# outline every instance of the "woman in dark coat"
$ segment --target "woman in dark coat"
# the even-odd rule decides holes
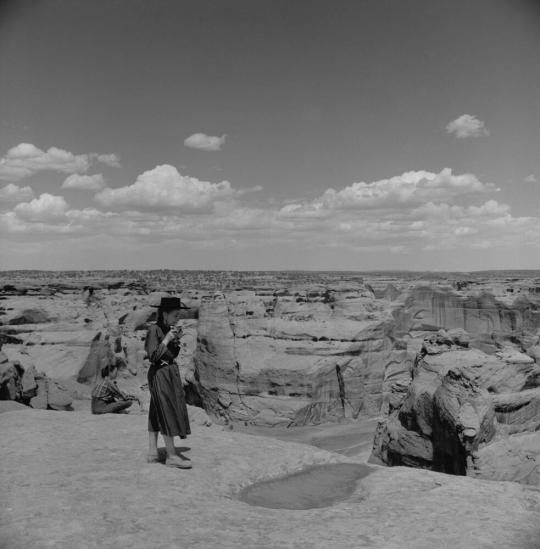
[[[158,432],[162,434],[166,447],[167,456],[166,465],[171,467],[190,468],[191,464],[187,457],[177,455],[174,446],[174,435],[184,439],[190,434],[190,427],[184,391],[178,367],[174,361],[180,350],[181,327],[175,326],[181,316],[181,309],[188,307],[183,306],[179,298],[173,297],[163,297],[158,310],[158,318],[156,324],[150,326],[146,335],[145,348],[151,364],[148,373],[148,384],[151,396],[148,421],[149,441],[148,462],[158,462],[157,446]]]

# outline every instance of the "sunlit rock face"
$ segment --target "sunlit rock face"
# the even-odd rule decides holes
[[[199,313],[198,342],[195,360],[204,400],[213,412],[235,419],[247,420],[262,424],[292,424],[299,425],[356,416],[360,413],[377,415],[382,405],[385,371],[395,363],[406,369],[407,353],[405,349],[397,349],[392,335],[393,323],[389,313],[367,287],[294,287],[265,296],[248,291],[220,294],[202,300]]]
[[[536,484],[540,479],[540,390],[538,383],[540,367],[532,357],[513,348],[504,349],[491,356],[478,349],[470,349],[461,331],[449,332],[442,331],[425,340],[412,368],[410,382],[406,390],[397,393],[383,420],[379,424],[375,435],[372,458],[390,465],[404,465],[426,468],[447,473],[517,481]]]
[[[414,360],[423,345],[429,350],[425,337],[443,328],[453,330],[450,343],[436,342],[436,348],[468,347],[468,357],[480,352],[482,368],[491,382],[483,386],[494,403],[497,424],[517,434],[524,424],[533,425],[538,415],[538,399],[534,391],[540,386],[540,374],[532,367],[540,360],[540,295],[494,297],[486,292],[474,294],[440,286],[408,287],[400,282],[370,286],[358,280],[314,284],[292,280],[282,286],[275,281],[266,288],[252,277],[244,289],[227,289],[224,294],[210,290],[181,288],[182,299],[191,309],[182,311],[186,346],[180,361],[196,371],[198,382],[187,387],[190,403],[204,406],[211,414],[262,425],[304,425],[365,415],[391,417],[410,392]],[[19,360],[24,369],[32,365],[53,379],[80,381],[86,394],[103,366],[115,361],[121,368],[124,383],[132,383],[134,391],[145,383],[148,364],[143,346],[146,329],[155,319],[160,297],[178,293],[156,281],[151,291],[135,285],[95,285],[91,294],[88,287],[33,288],[27,292],[5,292],[2,296],[0,339],[10,360]],[[407,436],[418,443],[417,453],[426,458],[431,442],[416,431],[407,431]],[[498,367],[502,360],[507,364],[504,372]]]
[[[396,330],[404,332],[461,328],[473,336],[480,336],[484,334],[507,335],[516,332],[533,332],[540,328],[540,299],[521,295],[510,303],[504,302],[485,292],[476,295],[462,295],[450,289],[435,288],[430,286],[419,286],[401,295],[401,305],[395,309],[394,316],[396,323]]]

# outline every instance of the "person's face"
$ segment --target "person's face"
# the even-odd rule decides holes
[[[109,376],[110,379],[116,379],[118,373],[118,369],[116,368],[112,368],[114,369],[110,369]]]
[[[167,325],[171,326],[175,325],[178,321],[180,319],[181,313],[180,309],[164,312],[164,319],[167,324]]]

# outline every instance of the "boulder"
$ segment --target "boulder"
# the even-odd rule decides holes
[[[46,379],[41,378],[37,380],[37,385],[36,392],[35,396],[30,399],[29,404],[32,408],[37,409],[41,409],[46,410],[48,407],[48,384]]]
[[[100,374],[102,368],[111,364],[113,360],[113,354],[109,340],[110,336],[102,332],[98,332],[92,341],[85,361],[78,373],[77,380],[80,383],[86,383],[95,381]]]
[[[5,400],[20,401],[22,397],[22,383],[21,383],[23,371],[19,364],[7,361],[0,364],[0,400]]]
[[[42,309],[25,309],[20,313],[9,320],[8,324],[12,325],[31,324],[39,324],[44,323],[51,322],[51,319],[47,312]]]
[[[30,407],[40,409],[65,410],[72,410],[72,399],[67,390],[59,383],[52,379],[45,377],[37,377],[37,387],[36,396],[30,399]]]
[[[191,424],[210,427],[212,425],[212,421],[203,408],[187,405],[189,419]]]

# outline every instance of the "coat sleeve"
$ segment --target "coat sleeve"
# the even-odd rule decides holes
[[[161,330],[157,325],[152,325],[148,330],[145,343],[145,349],[149,359],[152,364],[159,362],[160,360],[171,361],[175,358],[178,352],[175,353],[171,352],[171,347],[175,347],[174,343],[170,342],[169,347],[165,346],[162,342],[164,335]]]

